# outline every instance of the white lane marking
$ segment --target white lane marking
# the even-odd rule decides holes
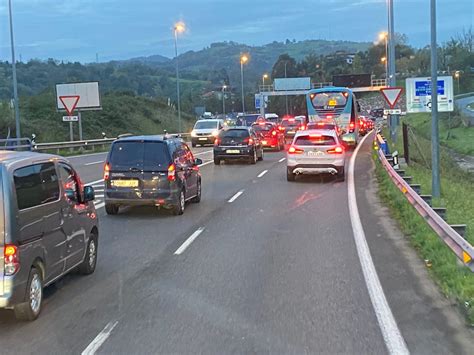
[[[100,164],[105,162],[103,161],[95,161],[97,162],[92,162],[84,164],[86,166],[95,165]]]
[[[97,185],[105,180],[101,179],[99,180],[98,180],[91,182],[85,184],[87,185],[91,185],[89,186]]]
[[[284,158],[282,158],[277,162],[281,162],[280,163],[285,161],[286,160],[285,156]]]
[[[214,162],[212,161],[212,160],[199,165],[199,167],[202,167],[210,164]]]
[[[267,172],[268,174],[268,170],[264,170],[264,171],[260,173],[257,177],[259,178],[263,177]]]
[[[196,156],[212,153],[213,151],[214,150],[210,150],[206,151],[194,154],[194,156]]]
[[[201,227],[192,234],[174,253],[175,255],[179,255],[183,253],[189,246],[204,230],[204,229],[205,228]]]
[[[238,192],[232,197],[228,200],[228,203],[232,203],[233,202],[243,194],[244,190],[242,190]]]
[[[102,194],[96,194],[95,197],[98,198],[104,198],[104,195]]]
[[[104,202],[100,202],[100,203],[95,204],[95,208],[98,209],[100,209],[104,207],[105,205],[105,203]],[[98,202],[101,200],[97,201]]]
[[[389,354],[409,354],[409,351],[391,310],[386,298],[371,256],[370,251],[363,228],[357,205],[354,174],[355,162],[358,152],[368,135],[366,135],[358,145],[353,154],[350,160],[348,172],[348,202],[351,222],[356,246],[364,277],[374,310]]]
[[[93,156],[100,155],[106,155],[109,153],[105,152],[101,152],[97,153],[85,154],[80,155],[70,156],[67,157],[68,159],[81,158]]]
[[[82,355],[92,355],[96,353],[97,351],[103,344],[111,334],[111,333],[118,323],[118,321],[113,321],[115,322],[109,322],[106,326],[96,337],[81,354]]]

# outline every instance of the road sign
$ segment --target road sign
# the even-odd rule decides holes
[[[401,109],[385,109],[384,112],[385,115],[401,115],[402,113]]]
[[[401,95],[403,91],[403,87],[386,87],[388,88],[384,88],[380,89],[381,92],[386,101],[390,107],[392,109],[393,109],[400,98]]]
[[[60,100],[64,108],[68,114],[68,116],[72,116],[72,114],[76,108],[78,103],[80,99],[80,95],[70,95],[68,96],[59,96],[59,100]]]
[[[62,118],[63,122],[77,122],[79,121],[79,117],[77,116],[63,116]]]
[[[255,94],[255,107],[257,110],[261,108],[261,101],[262,95],[260,94]],[[268,97],[266,96],[264,96],[265,106],[266,109],[268,105]]]
[[[431,96],[432,86],[430,77],[422,77],[418,78],[407,78],[406,80],[407,112],[413,113],[426,112],[431,112]],[[440,76],[437,83],[438,103],[438,112],[452,112],[454,109],[454,103],[453,80],[452,76]]]
[[[76,83],[56,84],[57,110],[60,111],[66,110],[66,109],[63,103],[60,99],[60,96],[79,96],[80,98],[76,106],[76,109],[81,111],[94,110],[101,110],[101,102],[99,92],[99,82],[83,82],[81,83]]]

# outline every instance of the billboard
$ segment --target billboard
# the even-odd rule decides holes
[[[372,86],[372,78],[371,74],[349,74],[345,75],[333,75],[333,85],[337,87],[357,88],[358,87],[368,87]]]
[[[417,78],[406,78],[406,98],[407,112],[414,113],[427,112],[431,112],[431,94],[432,90],[431,79],[430,77],[421,77]],[[438,112],[452,112],[454,108],[453,79],[452,76],[440,76],[437,83],[438,103]]]
[[[56,105],[58,111],[64,111],[67,109],[64,105],[64,97],[68,98],[79,97],[76,106],[75,104],[75,109],[83,111],[92,110],[101,110],[101,103],[99,91],[99,82],[83,82],[81,83],[74,83],[56,84]]]
[[[306,90],[310,90],[311,88],[311,81],[310,77],[302,77],[300,78],[282,78],[274,79],[274,90],[277,91],[289,91]]]

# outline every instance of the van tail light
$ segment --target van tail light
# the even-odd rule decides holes
[[[340,154],[344,153],[344,151],[343,147],[339,146],[338,146],[333,149],[331,149],[327,150],[327,153],[332,154]]]
[[[175,181],[176,179],[176,168],[175,164],[171,164],[168,168],[168,175],[167,177],[168,181]]]
[[[10,276],[15,274],[19,269],[20,267],[19,256],[19,252],[17,246],[8,244],[4,246],[4,273],[6,276]]]
[[[109,180],[110,176],[110,164],[108,163],[106,163],[104,167],[104,176],[103,174],[104,181],[105,181]]]
[[[304,150],[294,147],[296,146],[292,146],[288,149],[288,153],[291,154],[303,154],[304,152]]]

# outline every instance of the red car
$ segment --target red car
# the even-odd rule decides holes
[[[280,130],[278,126],[274,123],[266,121],[260,121],[260,122],[253,124],[252,127],[256,133],[260,135],[262,144],[264,148],[267,148],[279,150],[283,150],[285,146],[285,139],[284,132]]]

